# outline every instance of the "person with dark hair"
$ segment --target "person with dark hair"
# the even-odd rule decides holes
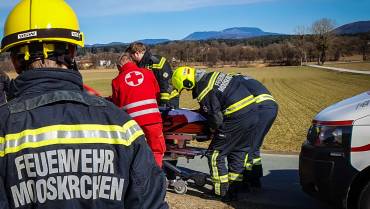
[[[170,108],[179,108],[179,95],[176,89],[174,89],[171,80],[173,72],[171,67],[166,58],[159,55],[153,55],[150,51],[148,47],[144,44],[140,42],[132,42],[126,50],[130,55],[133,60],[137,63],[138,67],[150,69],[154,74],[160,88],[160,95],[159,106]],[[164,168],[168,180],[168,184],[171,188],[175,185],[176,181],[176,174],[172,170]],[[178,160],[168,160],[169,163],[176,166]]]
[[[4,34],[1,44],[1,52],[9,51],[14,68],[19,75],[12,83],[10,92],[15,96],[7,104],[0,106],[0,208],[40,209],[44,208],[73,209],[168,209],[165,199],[165,178],[161,170],[156,164],[152,154],[146,142],[142,128],[123,111],[101,97],[92,96],[83,90],[82,75],[78,72],[74,60],[78,46],[84,47],[83,33],[79,29],[78,19],[69,5],[63,0],[21,0],[10,13],[5,23]]]
[[[127,112],[138,124],[143,130],[147,140],[147,142],[153,153],[158,166],[162,168],[162,162],[166,147],[163,131],[162,120],[157,101],[159,98],[159,87],[155,78],[152,72],[146,69],[140,68],[132,61],[128,53],[123,53],[119,58],[117,62],[117,67],[119,71],[119,75],[114,79],[112,81],[112,102]]]
[[[0,72],[0,105],[7,102],[7,95],[9,91],[10,79],[8,75],[5,72],[1,71]]]
[[[133,60],[137,63],[138,67],[142,68],[146,68],[152,70],[156,78],[160,88],[160,101],[159,105],[167,107],[178,108],[179,106],[179,95],[177,91],[173,87],[171,82],[172,74],[173,74],[172,69],[166,58],[158,55],[153,55],[150,51],[147,46],[140,42],[135,42],[131,44],[126,50],[131,56]]]

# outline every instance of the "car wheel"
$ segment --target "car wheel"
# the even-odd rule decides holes
[[[370,209],[370,181],[362,190],[359,197],[358,202],[358,209]]]
[[[186,182],[182,180],[179,180],[175,182],[173,186],[174,186],[174,191],[178,194],[184,194],[186,193],[188,188],[187,189],[187,184]]]

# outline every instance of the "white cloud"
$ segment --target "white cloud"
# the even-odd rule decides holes
[[[72,7],[77,11],[80,16],[107,16],[121,14],[119,15],[126,14],[143,13],[184,11],[198,8],[207,7],[226,5],[236,5],[249,4],[270,1],[274,0],[93,0],[95,1],[87,0],[67,0]]]

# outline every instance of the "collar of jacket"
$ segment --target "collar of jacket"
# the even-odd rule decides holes
[[[77,91],[83,91],[83,86],[82,77],[80,73],[76,71],[70,69],[48,68],[40,68],[26,71],[22,73],[12,82],[10,87],[10,91],[13,97],[17,97],[21,95],[30,94],[34,96],[43,94],[47,92],[58,90]]]
[[[195,78],[196,82],[199,82],[204,76],[205,75],[208,73],[204,70],[202,69],[196,69],[195,74]]]
[[[129,62],[125,64],[119,69],[120,74],[121,73],[128,70],[136,69],[139,67],[133,62]]]
[[[144,54],[143,58],[142,59],[139,63],[138,66],[142,68],[147,66],[148,65],[152,65],[153,63],[151,59],[152,55],[150,51],[146,51]]]
[[[200,89],[199,84],[201,82],[205,82],[205,85],[208,85],[209,79],[208,81],[209,76],[214,72],[208,72],[202,69],[198,69],[200,70],[196,70],[195,78],[196,80],[195,85],[192,91],[192,95],[193,99],[196,99],[199,95],[199,93],[204,89]]]

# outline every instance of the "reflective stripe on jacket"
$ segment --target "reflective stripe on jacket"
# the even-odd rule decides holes
[[[62,69],[39,69],[25,71],[15,79],[13,89],[15,97],[7,104],[0,106],[0,208],[14,209],[55,208],[65,209],[69,208],[82,209],[117,209],[128,208],[132,209],[169,208],[164,200],[165,194],[165,178],[161,171],[156,165],[141,129],[128,115],[111,103],[99,97],[91,96],[83,91],[81,75],[77,71]]]
[[[242,83],[238,76],[217,72],[206,73],[197,83],[193,91],[193,97],[197,99],[200,104],[202,110],[208,117],[209,122],[210,120],[211,127],[217,128],[221,125],[223,121],[223,117],[231,117],[240,115],[254,109],[256,105],[254,97]]]
[[[173,74],[172,69],[169,63],[166,59],[167,58],[157,55],[152,55],[150,51],[146,51],[142,59],[138,65],[139,67],[144,68],[144,67],[152,70],[158,83],[160,90],[160,101],[159,106],[163,106],[167,104],[172,100],[179,97],[179,95],[177,91],[173,88],[171,79]],[[178,106],[178,103],[177,105],[174,106]]]
[[[262,83],[255,79],[251,77],[247,76],[240,76],[241,79],[242,77],[244,81],[243,83],[247,88],[254,96],[257,104],[267,104],[271,103],[275,105],[276,103],[275,99],[274,98],[271,94],[270,92]]]
[[[134,63],[130,62],[121,67],[119,75],[112,81],[112,102],[127,112],[140,126],[162,122],[161,116],[158,108],[157,99],[159,96],[159,88],[155,78],[153,74],[150,70],[142,68],[137,67]]]

